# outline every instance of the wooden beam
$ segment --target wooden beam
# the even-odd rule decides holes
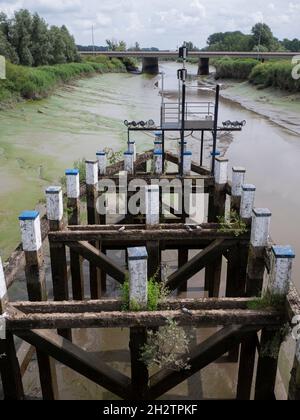
[[[18,332],[19,337],[41,350],[45,352],[58,361],[99,385],[120,397],[125,399],[129,399],[131,385],[128,377],[113,369],[93,355],[88,353],[60,336],[52,332],[38,331]]]
[[[200,166],[193,162],[192,163],[192,172],[194,172],[201,175],[211,176],[211,171],[205,168]],[[170,162],[178,165],[179,164],[179,160],[178,157],[173,154],[169,152],[166,152],[165,155],[165,159]]]
[[[213,241],[214,239],[231,240],[235,239],[235,243],[237,240],[233,233],[225,233],[212,229],[199,229],[191,227],[191,230],[183,229],[157,229],[145,230],[141,229],[133,230],[126,230],[122,232],[114,230],[114,231],[101,230],[87,231],[72,231],[52,232],[48,235],[51,242],[57,242],[64,243],[80,241],[86,241],[101,240],[102,242],[109,241],[117,241],[122,242],[131,240],[136,241],[149,241],[162,240],[166,241],[175,239],[179,240],[190,239],[209,239]],[[239,237],[239,240],[244,239],[248,239],[248,235],[244,235],[243,237]]]
[[[104,271],[109,275],[121,283],[125,283],[126,274],[126,270],[117,265],[116,263],[99,250],[87,242],[81,241],[79,242],[74,242],[68,243],[69,247],[87,260],[92,264],[98,268]]]
[[[210,245],[193,258],[180,268],[168,278],[166,285],[170,290],[175,290],[178,286],[186,281],[205,267],[208,263],[213,261],[218,255],[222,254],[224,247],[224,243],[225,243],[223,239],[217,239]]]
[[[111,312],[89,313],[74,313],[28,314],[14,313],[15,309],[9,307],[7,310],[9,314],[7,321],[7,325],[8,329],[14,331],[36,329],[77,328],[108,328],[157,327],[166,325],[167,320],[171,318],[175,320],[179,325],[200,327],[201,326],[238,325],[236,324],[244,325],[277,326],[283,322],[284,314],[274,310],[199,310],[193,311],[189,314],[185,314],[182,310],[172,311],[168,310],[155,312]]]
[[[202,343],[197,346],[188,356],[187,362],[190,366],[189,370],[184,369],[179,371],[162,370],[155,374],[150,379],[150,388],[149,393],[151,399],[155,399],[161,396],[194,374],[219,358],[231,349],[233,346],[238,344],[247,332],[247,327],[232,325],[219,331]]]
[[[17,356],[20,368],[21,376],[23,377],[26,372],[29,365],[35,352],[35,348],[29,344],[23,341],[20,347],[17,352]]]
[[[122,300],[118,299],[103,299],[96,301],[77,301],[55,302],[50,301],[46,302],[17,302],[11,303],[12,307],[28,314],[31,313],[78,313],[120,311],[122,307]],[[251,298],[230,298],[208,299],[209,298],[195,299],[190,298],[188,299],[168,299],[159,305],[159,310],[164,310],[168,309],[173,310],[179,310],[184,307],[191,310],[238,310],[247,309],[249,305],[254,300]]]

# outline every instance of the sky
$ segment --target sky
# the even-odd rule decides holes
[[[233,0],[212,0],[208,2],[203,0],[60,0],[0,0],[0,10],[11,16],[15,10],[26,8],[43,16],[49,24],[58,25],[65,24],[75,37],[77,43],[85,45],[92,43],[92,29],[94,25],[95,45],[105,45],[105,39],[125,40],[128,46],[132,46],[137,40],[143,48],[153,46],[163,49],[175,49],[185,41],[192,41],[197,47],[204,47],[209,34],[216,32],[239,30],[249,34],[252,27],[256,22],[264,22],[271,26],[275,36],[281,39],[286,38],[300,38],[300,0],[274,0],[270,1],[254,0],[249,1]]]

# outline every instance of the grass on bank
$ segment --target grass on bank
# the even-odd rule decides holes
[[[0,103],[13,103],[22,99],[40,99],[46,97],[57,87],[62,84],[77,78],[87,76],[96,73],[125,72],[126,68],[122,61],[116,58],[110,59],[106,57],[95,57],[94,61],[89,61],[78,63],[61,64],[50,66],[43,66],[35,68],[16,65],[9,62],[6,63],[6,80],[0,80]]]
[[[291,62],[283,60],[279,61],[270,61],[263,63],[254,59],[234,59],[228,57],[212,60],[216,70],[216,78],[218,79],[222,78],[226,79],[238,79],[247,80],[251,83],[261,88],[272,87],[296,93],[300,91],[300,79],[297,80],[292,77],[293,66]]]

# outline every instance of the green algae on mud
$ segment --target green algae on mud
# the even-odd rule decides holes
[[[224,98],[235,102],[247,109],[263,116],[267,118],[274,123],[279,125],[297,134],[300,134],[300,122],[299,118],[300,112],[300,93],[292,93],[272,88],[259,89],[248,82],[244,82],[221,80],[218,82],[222,84],[221,95]]]
[[[147,78],[134,76],[126,74],[105,74],[78,80],[59,89],[49,98],[17,104],[14,108],[0,112],[0,236],[0,253],[5,260],[20,242],[18,216],[21,211],[35,208],[37,202],[44,198],[44,189],[51,184],[59,183],[65,169],[73,166],[74,161],[84,158],[94,158],[96,151],[108,146],[116,150],[125,150],[127,138],[123,120],[130,118],[134,119],[139,111],[142,118],[148,116],[149,107],[142,94],[145,84],[152,86],[152,81]],[[138,149],[141,150],[153,140],[149,136],[137,135],[139,142]],[[133,85],[138,89],[138,99],[133,94]],[[156,111],[156,104],[152,109]],[[159,104],[159,96],[156,103]]]

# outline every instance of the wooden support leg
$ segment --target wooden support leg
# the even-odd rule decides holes
[[[47,301],[47,295],[44,264],[44,258],[41,237],[41,233],[40,218],[38,212],[26,212],[21,214],[19,218],[20,222],[23,249],[25,254],[25,272],[28,296],[31,302]],[[58,393],[57,381],[55,367],[55,362],[48,356],[37,349],[37,355],[41,387],[44,400],[53,400],[57,399]]]
[[[293,368],[291,374],[291,378],[289,386],[289,394],[288,396],[289,400],[293,401],[300,400],[300,362],[298,358],[300,357],[300,353],[299,355],[296,355],[294,362]]]
[[[264,248],[258,247],[254,247],[250,244],[247,270],[246,291],[246,297],[257,297],[261,296],[263,284],[265,268],[264,253]]]
[[[151,241],[147,242],[148,264],[148,279],[155,277],[156,281],[160,281],[161,277],[161,272],[160,268],[161,262],[160,248],[159,243],[158,241]]]
[[[146,344],[147,340],[147,330],[144,328],[130,328],[130,341],[131,363],[132,392],[133,393],[132,398],[135,400],[146,400],[149,388],[148,386],[149,376],[148,370],[144,363],[140,360],[142,347]]]
[[[94,225],[97,223],[96,214],[96,185],[87,185],[87,217],[89,225]],[[90,287],[91,299],[95,300],[100,298],[101,294],[100,274],[100,270],[92,263],[90,263]],[[97,246],[96,242],[91,242],[91,246]]]
[[[3,388],[4,396],[5,400],[24,400],[24,393],[20,368],[17,357],[16,352],[13,335],[7,331],[6,338],[5,340],[0,339],[0,369]]]
[[[189,253],[188,249],[179,249],[178,252],[178,269],[185,265],[189,260]],[[178,293],[185,292],[187,292],[188,288],[188,282],[186,281],[180,285],[178,289]]]
[[[70,265],[72,281],[72,287],[73,299],[81,301],[84,299],[84,285],[83,266],[83,259],[77,253],[70,249]],[[68,221],[69,225],[80,225],[80,203],[79,198],[68,198],[67,208],[68,210]],[[72,179],[74,176],[72,174]],[[70,180],[73,181],[73,179]]]
[[[237,391],[237,400],[244,400],[242,401],[250,400],[252,387],[255,364],[255,359],[257,343],[257,333],[250,333],[248,337],[242,342],[241,347],[238,378]]]
[[[257,369],[257,373],[255,391],[255,400],[275,400],[275,393],[274,395],[277,372],[280,343],[276,343],[276,349],[273,344],[274,342],[274,336],[278,330],[274,330],[264,329],[261,334],[260,351]],[[268,354],[271,349],[272,354]]]
[[[216,297],[215,298],[219,297],[221,280],[222,265],[223,257],[222,256],[218,257],[217,257],[213,264],[207,266],[205,270],[205,290],[207,290],[210,298]]]

